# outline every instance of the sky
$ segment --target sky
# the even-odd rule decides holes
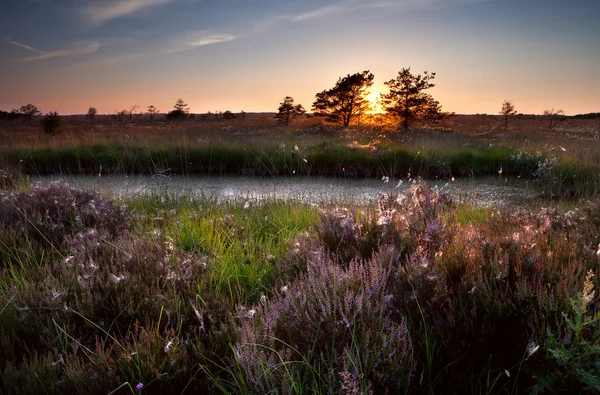
[[[410,67],[415,74],[426,70],[436,72],[435,87],[429,91],[445,110],[462,114],[499,113],[503,100],[511,100],[519,113],[541,113],[545,110],[562,108],[567,115],[600,111],[600,0],[183,0],[5,0],[0,15],[0,110],[10,110],[33,102],[42,112],[57,111],[61,114],[82,114],[92,105],[101,113],[109,114],[138,105],[143,112],[149,104],[164,112],[170,111],[178,98],[182,98],[194,113],[222,111],[275,112],[285,96],[291,96],[310,111],[316,93],[334,86],[339,77],[369,69],[375,76],[373,94],[388,92],[384,82],[394,78],[400,69]]]

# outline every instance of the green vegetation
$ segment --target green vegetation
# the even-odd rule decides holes
[[[2,194],[0,210],[0,391],[4,393],[136,393],[187,393],[203,391],[214,393],[337,393],[463,393],[578,392],[598,389],[597,346],[600,334],[596,327],[600,309],[593,295],[597,286],[600,201],[589,202],[567,213],[544,209],[537,213],[510,213],[455,204],[445,196],[418,184],[405,195],[382,196],[374,207],[312,207],[295,201],[227,202],[167,194],[112,201],[58,183]]]
[[[0,393],[353,393],[580,393],[600,389],[597,287],[600,237],[599,160],[594,125],[586,120],[558,120],[549,130],[547,120],[511,118],[511,134],[503,134],[503,118],[464,119],[447,130],[422,129],[406,135],[381,125],[344,128],[327,126],[303,117],[299,128],[273,125],[273,115],[179,121],[107,119],[97,115],[92,119],[63,119],[61,136],[44,135],[35,119],[8,120],[0,133],[7,136],[0,158]],[[53,184],[30,187],[28,176],[43,174],[134,174],[239,174],[253,176],[312,176],[452,179],[492,175],[504,184],[523,178],[535,184],[548,198],[559,199],[574,209],[564,213],[551,209],[514,213],[455,202],[418,182],[404,195],[382,196],[374,206],[313,206],[297,201],[221,201],[168,193],[109,200],[98,194]]]

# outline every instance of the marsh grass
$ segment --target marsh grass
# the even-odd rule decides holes
[[[0,393],[131,393],[141,387],[141,392],[286,393],[508,393],[565,388],[578,393],[600,379],[594,364],[596,354],[585,347],[598,345],[597,300],[588,296],[597,285],[600,205],[594,198],[565,213],[554,210],[509,212],[452,202],[442,193],[416,183],[406,195],[385,195],[372,207],[328,205],[318,208],[294,201],[220,201],[168,192],[116,200],[56,183],[20,191],[3,190],[0,216]],[[558,197],[596,196],[594,165],[590,158],[573,159],[573,151],[562,151],[555,165],[540,168],[554,153],[528,153],[510,146],[463,146],[472,136],[450,137],[442,146],[416,147],[434,131],[412,136],[402,147],[390,142],[356,138],[355,130],[334,130],[343,141],[323,141],[324,130],[317,126],[301,130],[303,144],[290,131],[288,143],[266,145],[259,125],[247,125],[245,131],[256,133],[258,143],[236,146],[211,142],[175,145],[151,143],[122,146],[106,144],[52,147],[53,140],[27,151],[2,150],[3,163],[36,158],[18,165],[16,179],[29,172],[127,172],[137,168],[149,173],[193,172],[195,162],[202,171],[245,171],[259,176],[294,171],[301,174],[396,174],[445,178],[463,173],[524,176],[538,171],[537,181],[562,194]]]
[[[277,126],[269,114],[253,114],[242,120],[197,119],[183,122],[137,119],[120,124],[100,117],[95,121],[74,118],[65,119],[65,132],[60,136],[47,136],[26,121],[4,121],[2,131],[4,144],[0,150],[0,169],[15,169],[23,175],[66,174],[88,175],[143,174],[166,175],[170,174],[274,176],[291,175],[345,177],[419,177],[431,179],[496,175],[535,180],[549,197],[561,199],[595,196],[600,187],[597,175],[600,168],[599,143],[600,127],[595,120],[565,119],[549,130],[543,117],[518,116],[509,132],[502,129],[496,116],[458,116],[435,129],[419,128],[405,135],[383,123],[370,123],[346,128],[324,125],[315,119],[307,119],[289,127]]]

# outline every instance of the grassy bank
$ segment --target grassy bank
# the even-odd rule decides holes
[[[107,175],[118,174],[159,174],[273,176],[375,177],[444,179],[490,175],[535,180],[548,196],[566,198],[595,197],[600,186],[600,144],[598,138],[598,124],[593,120],[566,120],[549,129],[542,117],[517,117],[508,131],[498,127],[498,119],[492,116],[458,116],[436,129],[417,129],[405,134],[376,122],[345,128],[323,125],[312,118],[291,127],[276,126],[269,114],[254,114],[243,120],[192,120],[180,122],[136,119],[129,122],[111,122],[110,118],[93,121],[76,118],[64,118],[64,132],[58,136],[45,136],[34,121],[4,121],[0,126],[0,133],[4,143],[0,149],[0,167],[26,175],[65,174]]]
[[[226,203],[185,197],[153,196],[112,203],[90,193],[52,184],[21,192],[4,192],[0,209],[0,387],[4,393],[188,393],[206,390],[213,393],[469,393],[578,392],[600,390],[600,371],[596,365],[599,340],[597,288],[600,204],[592,202],[564,215],[554,211],[509,213],[458,205],[420,185],[404,196],[383,196],[375,207],[311,207],[298,202]]]

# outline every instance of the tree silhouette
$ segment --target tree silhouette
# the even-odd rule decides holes
[[[344,126],[348,126],[354,116],[359,116],[369,109],[371,103],[365,98],[369,94],[368,89],[373,85],[374,75],[367,70],[361,73],[349,74],[345,77],[339,78],[335,86],[329,90],[325,90],[317,94],[312,108],[316,116],[325,116],[328,121],[337,123],[342,122]]]
[[[275,116],[278,122],[287,125],[296,118],[300,117],[304,115],[306,111],[301,104],[294,105],[294,100],[291,96],[286,96],[283,102],[281,102],[279,107],[278,112]]]
[[[384,83],[390,88],[390,92],[386,94],[382,94],[382,102],[385,109],[388,113],[398,117],[402,128],[407,131],[416,120],[435,120],[439,119],[443,116],[439,102],[434,99],[431,95],[422,91],[432,88],[436,85],[431,82],[435,77],[436,73],[425,71],[421,74],[412,74],[409,68],[403,68],[398,73],[396,78]]]
[[[147,108],[147,112],[149,115],[151,120],[153,119],[155,115],[159,113],[159,110],[153,105],[149,105]]]
[[[87,114],[86,113],[86,118],[92,120],[94,119],[97,113],[97,109],[94,107],[89,107]]]
[[[508,126],[508,121],[510,117],[516,115],[517,113],[513,104],[512,101],[507,101],[505,100],[502,105],[502,109],[499,113],[502,117],[503,115],[504,125],[504,130],[506,130]]]
[[[37,115],[41,115],[41,112],[35,105],[31,104],[26,104],[28,105],[21,106],[18,112],[24,115],[28,118],[32,118],[32,117]]]
[[[61,120],[58,112],[54,111],[55,112],[50,112],[46,115],[42,121],[42,126],[45,133],[51,135],[56,135],[62,133],[61,124]]]
[[[187,104],[180,98],[179,98],[174,106],[174,110],[170,112],[167,114],[167,118],[173,119],[182,118],[186,118],[189,113],[189,109]]]
[[[560,117],[564,115],[564,111],[561,109],[556,110],[553,108],[550,110],[545,110],[543,111],[543,115],[547,117],[549,120],[549,130],[552,130],[554,125],[554,121],[558,119],[560,119]]]

